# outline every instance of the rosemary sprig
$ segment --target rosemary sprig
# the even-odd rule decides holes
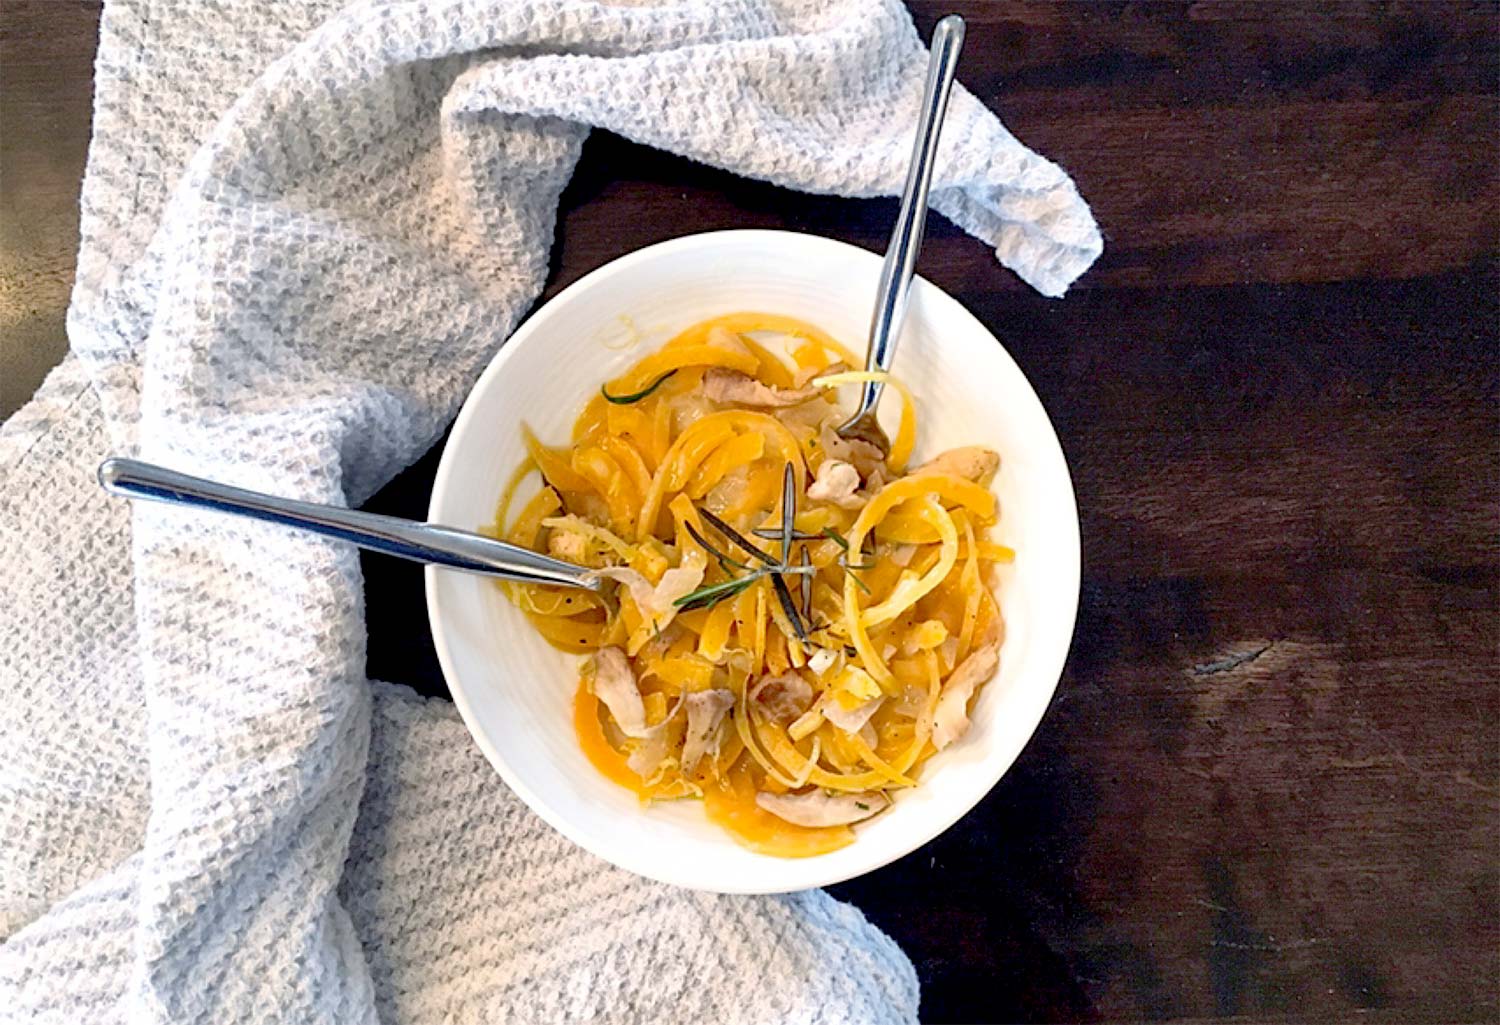
[[[784,612],[798,637],[804,643],[810,643],[807,632],[784,578],[779,574],[773,574],[771,578],[773,587]]]
[[[814,542],[826,539],[834,541],[846,553],[849,549],[848,541],[837,531],[830,527],[826,527],[817,533],[810,533],[802,531],[794,531],[793,540],[800,543]],[[781,540],[783,533],[781,527],[763,527],[756,528],[751,532],[755,537],[768,540]]]
[[[732,541],[746,552],[774,569],[778,569],[782,566],[769,554],[747,539],[732,527],[712,512],[706,509],[699,509],[700,514],[723,535]]]
[[[713,555],[727,574],[731,566],[744,571],[752,570],[749,565],[728,555],[710,542],[688,521],[683,524],[692,538],[707,551]]]
[[[679,610],[684,612],[713,606],[724,600],[737,596],[763,576],[767,575],[768,570],[756,570],[746,576],[732,579],[697,589],[676,600],[674,604]]]
[[[869,587],[858,577],[854,570],[866,570],[874,568],[875,563],[871,561],[853,563],[848,560],[851,552],[849,541],[832,528],[826,527],[821,531],[821,536],[833,541],[843,550],[843,554],[838,558],[837,563],[864,593],[868,595],[872,593]]]
[[[787,462],[784,467],[783,479],[781,539],[781,565],[788,568],[791,564],[794,539],[797,501],[796,478],[793,463]],[[783,577],[778,574],[772,581],[780,602],[800,641],[804,644],[810,643],[805,625]],[[802,589],[804,596],[810,591],[811,577],[804,575]]]
[[[871,595],[872,592],[868,585],[846,564],[840,563],[841,567],[849,578],[867,595]]]
[[[754,537],[768,540],[779,541],[782,536],[782,531],[779,527],[769,528],[754,528],[751,532]],[[817,541],[823,538],[824,534],[814,534],[801,531],[793,531],[793,541],[800,543]]]
[[[683,611],[708,607],[738,595],[759,579],[770,576],[774,582],[780,580],[782,574],[797,575],[810,575],[816,573],[816,567],[790,567],[754,568],[746,575],[699,588],[677,599],[673,604]]]
[[[795,472],[791,462],[787,462],[784,467],[783,481],[781,539],[781,563],[788,566],[791,562],[797,501]]]
[[[807,622],[813,622],[813,576],[804,573],[801,580],[801,588],[802,608]],[[805,546],[802,550],[801,567],[808,568],[811,564],[811,556]]]
[[[791,565],[792,553],[798,537],[794,526],[797,500],[795,470],[789,461],[784,468],[781,525],[773,539],[780,540],[781,558],[776,559],[708,509],[698,509],[701,516],[722,535],[765,566],[752,569],[748,564],[735,559],[712,544],[690,524],[685,524],[691,537],[718,559],[727,574],[732,566],[747,571],[745,575],[695,590],[673,602],[683,611],[709,607],[742,593],[760,578],[769,576],[779,603],[798,638],[805,644],[810,643],[807,627],[785,579],[787,575],[801,576],[799,590],[807,618],[811,619],[812,577],[817,571],[804,547],[800,565]]]
[[[616,396],[609,393],[606,386],[602,385],[600,389],[602,395],[609,403],[624,405],[632,404],[648,397],[668,379],[676,373],[675,369],[666,372],[650,383],[647,387],[640,391],[626,395]]]

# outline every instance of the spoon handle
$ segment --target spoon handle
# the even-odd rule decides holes
[[[939,20],[933,34],[924,93],[900,209],[884,259],[868,341],[866,370],[884,372],[890,370],[905,313],[910,288],[922,242],[928,207],[928,196],[941,130],[965,33],[964,19],[954,14]],[[875,409],[883,387],[880,382],[866,382],[855,417]]]
[[[598,591],[600,586],[587,569],[478,534],[431,524],[277,497],[183,474],[163,467],[131,459],[111,458],[99,465],[98,478],[105,490],[115,495],[208,509],[304,530],[405,559],[522,582],[572,586]]]

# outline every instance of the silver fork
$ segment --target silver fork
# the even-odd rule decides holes
[[[924,231],[930,185],[942,126],[965,33],[963,18],[951,14],[938,22],[933,34],[926,80],[912,154],[899,211],[884,259],[868,341],[866,371],[888,372],[892,365]],[[836,430],[841,437],[866,441],[888,455],[891,443],[876,419],[876,408],[884,386],[878,381],[864,383],[858,407],[852,417]]]

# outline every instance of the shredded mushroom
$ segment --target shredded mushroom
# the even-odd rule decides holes
[[[813,699],[813,689],[799,674],[789,672],[779,675],[765,677],[751,690],[749,696],[765,713],[768,718],[774,721],[784,721],[800,716]]]
[[[938,473],[960,477],[979,483],[988,483],[997,471],[1000,463],[1000,456],[992,450],[981,446],[966,446],[948,450],[925,462],[910,472],[912,476]]]
[[[707,751],[717,748],[717,735],[720,724],[735,700],[732,692],[723,688],[686,694],[687,723],[681,765],[683,771],[691,771]]]
[[[702,386],[704,395],[713,401],[754,407],[779,408],[792,406],[807,402],[821,395],[821,389],[812,386],[796,389],[785,389],[767,385],[746,374],[732,369],[715,367],[705,373]]]
[[[853,465],[862,478],[868,479],[871,475],[885,466],[885,454],[876,446],[866,441],[853,438],[844,438],[838,435],[834,428],[834,421],[828,421],[821,426],[819,440],[826,454],[830,457]]]
[[[619,647],[605,647],[596,652],[592,659],[594,693],[605,705],[618,727],[627,737],[640,738],[650,735],[653,730],[646,728],[644,704],[637,681],[624,652]]]
[[[809,498],[821,501],[827,501],[846,509],[859,509],[865,504],[864,500],[856,496],[861,480],[858,470],[850,463],[835,459],[827,459],[818,468],[815,479],[808,487],[807,494]]]
[[[954,671],[944,686],[934,714],[932,742],[937,751],[943,749],[966,732],[969,725],[967,705],[977,686],[992,676],[998,664],[999,643],[990,643],[970,654]]]

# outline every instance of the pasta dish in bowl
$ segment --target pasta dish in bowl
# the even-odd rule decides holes
[[[835,433],[866,379],[854,367],[881,261],[873,253],[826,239],[782,232],[734,231],[680,238],[622,257],[560,292],[515,332],[471,391],[443,451],[428,518],[490,532],[594,570],[603,593],[509,584],[433,568],[426,575],[432,634],[454,702],[482,753],[516,795],[561,834],[619,867],[672,884],[722,892],[777,892],[824,885],[876,869],[936,836],[978,803],[1019,755],[1050,702],[1071,640],[1079,574],[1077,519],[1067,467],[1046,414],[1015,363],[977,319],[927,281],[915,280],[899,355],[879,411],[891,451],[872,451]]]

